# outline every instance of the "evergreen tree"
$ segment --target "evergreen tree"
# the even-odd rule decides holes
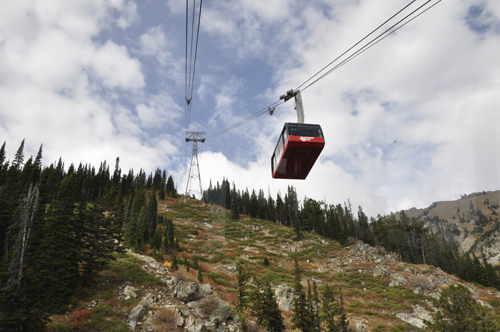
[[[249,216],[253,218],[256,218],[258,215],[258,211],[259,207],[258,204],[258,199],[254,189],[252,192],[249,203]]]
[[[307,305],[307,299],[306,295],[303,290],[302,281],[302,269],[299,267],[297,255],[295,253],[293,257],[294,267],[294,295],[295,297],[293,302],[294,304],[293,308],[292,327],[293,329],[297,328],[303,331],[309,331],[310,327],[314,326],[313,318],[310,313],[309,309]]]
[[[174,199],[177,195],[177,192],[176,192],[173,179],[171,175],[168,178],[166,186],[166,191],[168,196],[170,197],[174,197]]]
[[[345,312],[343,302],[343,297],[342,293],[341,286],[339,286],[340,306],[340,318],[339,322],[340,330],[342,332],[350,332],[352,331],[348,328],[349,324],[349,321]]]
[[[0,170],[1,170],[4,164],[5,159],[6,155],[5,150],[6,143],[5,140],[1,148],[0,149]],[[1,181],[0,183],[1,185]]]
[[[239,207],[237,194],[234,183],[233,184],[233,189],[231,193],[231,197],[232,197],[231,201],[231,205],[232,219],[235,220],[239,218]]]
[[[437,307],[439,310],[436,314],[433,322],[425,321],[423,322],[434,331],[449,332],[447,331],[462,332],[490,332],[499,331],[500,327],[488,310],[484,308],[473,299],[468,289],[464,286],[460,284],[456,284],[444,289],[439,299]]]
[[[270,264],[269,260],[268,260],[267,256],[264,256],[263,265],[265,266],[269,266]]]
[[[161,233],[159,229],[156,229],[154,233],[154,235],[152,243],[152,248],[156,249],[160,249],[161,248],[161,244],[162,238]]]
[[[202,270],[200,266],[198,266],[198,268],[197,279],[200,284],[203,283],[204,279],[203,281],[203,275]]]
[[[0,272],[0,283],[6,287],[0,288],[0,330],[10,331],[23,330],[42,330],[48,316],[41,307],[37,306],[36,295],[31,292],[30,275],[26,276],[26,270],[32,264],[32,260],[30,256],[34,249],[32,244],[32,240],[34,232],[34,224],[37,219],[39,196],[38,186],[29,186],[28,195],[21,201],[19,218],[15,227],[18,231],[14,246],[11,255],[3,257]],[[7,261],[7,257],[11,257],[10,264],[4,274],[4,265]]]
[[[243,312],[248,306],[248,297],[249,281],[251,275],[246,266],[240,262],[237,267],[237,271],[238,293],[237,298],[238,302],[237,309],[238,312]]]
[[[325,324],[326,326],[325,332],[335,332],[339,331],[341,327],[339,318],[341,314],[341,311],[339,303],[335,302],[334,296],[334,292],[333,287],[329,285],[325,285],[322,297],[322,302],[320,318]]]
[[[48,313],[64,313],[67,309],[70,297],[74,294],[79,281],[79,263],[81,256],[81,250],[75,236],[75,230],[74,180],[74,174],[63,179],[58,195],[51,204],[43,229],[43,238],[34,260],[33,271],[36,271],[33,282],[38,292],[40,303]]]
[[[261,325],[266,327],[268,331],[278,332],[286,330],[283,322],[284,320],[278,306],[274,292],[269,282],[262,282],[255,280],[256,284],[250,293],[250,303],[251,301],[250,311],[253,316],[257,317],[257,324]]]
[[[154,188],[153,187],[150,197],[148,209],[148,220],[149,234],[153,235],[156,229],[157,225],[158,216],[157,212],[158,208],[156,196],[156,189]]]
[[[23,139],[16,153],[11,167],[16,168],[14,169],[20,170],[23,165],[24,157],[24,148],[25,140]]]
[[[175,252],[173,252],[171,257],[172,261],[172,268],[173,270],[177,270],[178,269],[178,265],[177,258]]]
[[[114,187],[102,197],[97,204],[87,206],[86,202],[82,201],[78,204],[78,212],[75,220],[78,221],[78,226],[81,230],[80,234],[75,233],[80,243],[81,254],[80,271],[82,278],[82,285],[87,286],[94,280],[98,273],[108,266],[109,262],[115,259],[113,253],[118,252],[122,252],[122,248],[118,244],[121,239],[123,220],[119,218],[116,214],[109,212],[114,210],[116,187]]]
[[[137,233],[138,231],[136,242],[136,248],[141,249],[145,242],[149,241],[149,236],[147,222],[147,218],[146,209],[143,205],[140,211],[137,223]]]

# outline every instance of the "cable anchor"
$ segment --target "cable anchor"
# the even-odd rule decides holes
[[[287,91],[285,95],[280,95],[280,100],[284,100],[284,102],[288,101],[289,99],[294,98],[294,107],[297,113],[298,124],[299,123],[304,123],[305,119],[304,110],[300,90],[298,90],[294,91],[293,89],[288,91]]]

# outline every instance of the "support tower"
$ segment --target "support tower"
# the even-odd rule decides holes
[[[185,142],[193,142],[192,157],[187,182],[186,190],[185,195],[185,200],[188,196],[194,197],[199,200],[203,201],[203,193],[197,153],[197,143],[199,142],[203,143],[205,140],[204,136],[206,132],[199,132],[188,131],[184,132],[188,135]]]

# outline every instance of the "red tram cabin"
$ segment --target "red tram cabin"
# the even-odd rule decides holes
[[[325,142],[321,127],[317,124],[291,123],[285,123],[285,124],[271,159],[272,173],[272,178],[295,179],[305,179],[310,171],[321,152],[324,146]]]

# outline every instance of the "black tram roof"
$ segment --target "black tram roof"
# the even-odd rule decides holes
[[[282,133],[286,130],[288,131],[288,135],[295,136],[300,136],[319,137],[323,137],[321,126],[318,124],[295,123],[294,123],[285,123],[284,126]]]

